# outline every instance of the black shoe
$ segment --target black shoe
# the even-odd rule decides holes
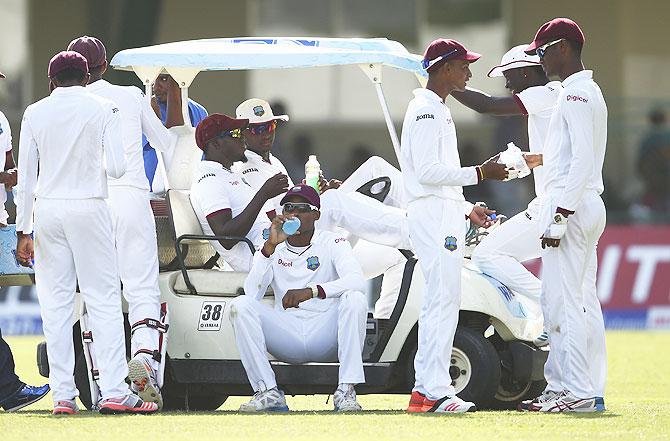
[[[47,395],[50,390],[49,384],[42,386],[34,386],[26,385],[11,398],[2,405],[5,411],[10,412],[16,411],[37,401]]]

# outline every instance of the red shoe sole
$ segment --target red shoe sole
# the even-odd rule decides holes
[[[106,415],[127,413],[128,414],[151,414],[157,412],[159,408],[148,405],[154,403],[145,403],[141,406],[137,408],[122,405],[118,404],[108,403],[100,406],[99,412]]]

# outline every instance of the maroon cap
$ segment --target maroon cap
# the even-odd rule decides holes
[[[62,51],[55,55],[50,61],[48,69],[48,77],[52,78],[59,73],[67,69],[76,69],[82,71],[84,74],[88,74],[88,67],[86,59],[79,53],[72,51]]]
[[[202,120],[196,128],[195,135],[196,143],[199,148],[203,150],[207,142],[214,138],[222,132],[243,128],[247,126],[249,121],[248,119],[235,119],[223,114],[215,114],[210,115]]]
[[[467,50],[462,44],[455,40],[451,39],[436,39],[426,48],[424,55],[424,60],[421,62],[424,69],[429,70],[443,60],[464,60],[473,62],[479,59],[481,55],[477,53]]]
[[[105,63],[106,61],[106,50],[104,44],[98,39],[94,37],[82,36],[70,42],[67,48],[68,51],[74,51],[79,53],[85,57],[88,63],[89,69],[97,67]]]
[[[292,187],[288,191],[285,195],[280,202],[282,205],[287,202],[288,197],[293,196],[299,196],[306,200],[310,204],[320,209],[320,198],[318,192],[314,188],[309,185],[305,184],[300,184]]]
[[[529,54],[535,54],[537,48],[552,41],[563,39],[574,41],[583,44],[585,41],[585,37],[580,27],[573,20],[566,18],[556,18],[548,22],[547,22],[540,27],[535,36],[533,41],[526,47],[525,52]]]

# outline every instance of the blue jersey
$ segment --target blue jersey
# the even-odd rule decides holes
[[[154,149],[143,135],[143,153],[145,172],[152,192],[153,190],[153,180],[156,172],[158,161],[156,153]],[[208,116],[207,110],[200,104],[189,98],[188,106],[190,122],[193,127],[197,127],[198,123]],[[165,103],[158,102],[161,114],[161,119],[165,124],[167,116],[167,104]]]

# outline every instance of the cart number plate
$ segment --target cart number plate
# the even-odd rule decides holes
[[[225,309],[225,302],[203,302],[200,313],[198,325],[198,331],[219,331],[221,328],[221,324]]]

